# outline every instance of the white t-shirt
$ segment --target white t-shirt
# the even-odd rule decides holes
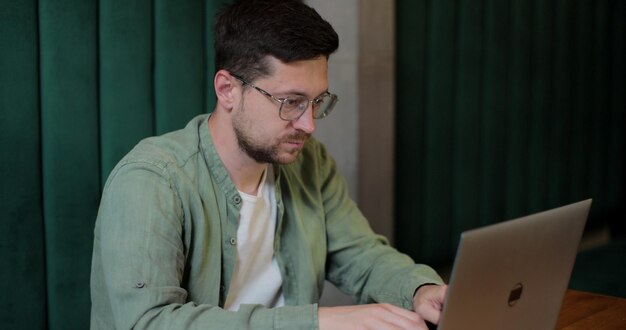
[[[270,308],[284,306],[284,297],[282,291],[282,278],[275,258],[273,249],[276,220],[276,208],[274,177],[271,165],[265,170],[259,186],[257,197],[240,192],[242,199],[242,204],[237,235],[237,259],[234,269],[224,309],[233,311],[237,311],[241,304],[260,304]]]

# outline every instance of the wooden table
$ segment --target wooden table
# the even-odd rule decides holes
[[[626,299],[572,290],[567,290],[556,327],[557,330],[622,330],[626,329]]]

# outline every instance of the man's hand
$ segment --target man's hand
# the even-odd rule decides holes
[[[418,289],[413,298],[414,308],[415,312],[422,318],[434,324],[438,324],[447,289],[447,285],[424,285]]]
[[[424,321],[418,314],[399,307],[384,303],[382,304],[375,304],[351,306],[329,307],[319,307],[318,312],[319,326],[320,330],[332,330],[337,329],[341,330],[350,329],[361,329],[384,330],[399,329],[406,330],[428,330]]]

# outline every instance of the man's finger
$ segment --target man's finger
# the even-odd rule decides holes
[[[420,293],[420,297],[416,297],[415,305],[415,309],[417,313],[423,318],[428,321],[434,324],[439,324],[440,316],[447,289],[447,285],[442,285],[440,286],[430,286],[422,293]]]

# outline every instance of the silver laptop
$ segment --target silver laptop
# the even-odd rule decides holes
[[[558,318],[563,298],[567,288],[581,238],[591,204],[591,199],[524,217],[464,232],[461,237],[438,330],[462,330],[543,329],[554,329]]]

